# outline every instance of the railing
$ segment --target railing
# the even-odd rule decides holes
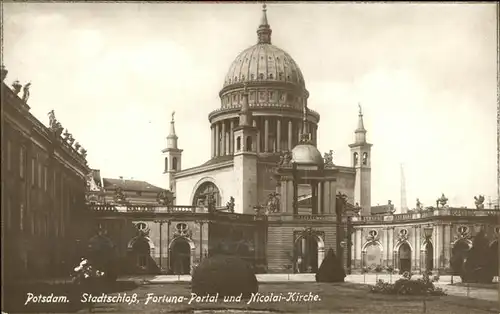
[[[393,215],[389,214],[383,215],[367,216],[353,217],[353,221],[367,222],[384,221],[403,221],[415,219],[419,219],[433,217],[453,216],[466,217],[477,217],[500,216],[500,210],[481,210],[477,209],[455,208],[441,208],[443,209],[428,210],[420,212],[413,212],[401,214],[395,214]]]
[[[180,206],[174,205],[170,206],[152,205],[110,205],[106,204],[104,205],[100,204],[98,205],[90,205],[91,209],[98,212],[109,212],[132,213],[136,212],[157,213],[207,213],[208,211],[206,208],[193,206]]]

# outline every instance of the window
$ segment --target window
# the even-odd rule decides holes
[[[269,78],[272,79],[273,79],[273,74],[271,74],[273,73],[269,74]]]
[[[241,150],[241,137],[238,136],[236,142],[236,150],[239,151]]]
[[[353,165],[356,166],[358,165],[358,158],[359,160],[358,154],[356,151],[353,155]]]
[[[42,164],[40,163],[38,163],[38,187],[41,188],[42,186]]]
[[[261,101],[265,100],[265,93],[264,92],[260,92],[259,95],[259,100]]]
[[[193,199],[193,206],[208,206],[209,202],[210,198],[211,199],[215,200],[215,206],[220,206],[221,202],[221,200],[219,190],[215,184],[211,182],[205,182],[196,190],[195,195]]]
[[[20,148],[19,163],[20,161],[19,168],[19,174],[21,179],[23,179],[25,174],[26,152],[25,147],[21,146]]]
[[[177,159],[178,158],[174,157],[172,159],[172,170],[177,170]]]
[[[19,228],[22,232],[23,231],[24,221],[24,204],[20,204],[19,219],[20,217],[19,221],[20,225],[19,223]]]
[[[274,98],[274,93],[275,92],[271,91],[270,90],[269,95],[270,100],[273,100]]]
[[[11,169],[11,163],[12,157],[11,159],[12,148],[11,141],[9,140],[7,140],[6,150],[6,154],[7,170],[10,171]]]
[[[363,165],[367,165],[368,159],[367,160],[368,156],[368,153],[364,152],[363,155],[363,159],[362,161]]]
[[[378,235],[378,231],[373,229],[369,231],[369,235],[373,238],[374,238]]]
[[[246,140],[246,150],[248,151],[252,151],[252,139],[249,135]]]
[[[32,158],[31,163],[31,184],[34,188],[36,182],[35,181],[36,164],[36,162],[35,158]]]
[[[8,229],[12,228],[11,227],[11,210],[12,212],[11,205],[11,199],[9,195],[6,200],[7,205],[6,212],[6,220],[7,220],[6,224]]]
[[[168,157],[165,157],[164,164],[164,168],[165,170],[163,171],[167,172],[168,170]]]
[[[262,81],[264,79],[264,75],[265,74],[261,73],[260,72],[259,77]]]
[[[47,191],[48,189],[48,170],[47,166],[44,166],[44,175],[43,173],[44,181],[44,191]]]

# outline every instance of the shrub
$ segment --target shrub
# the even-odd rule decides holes
[[[251,294],[258,291],[258,283],[254,272],[248,263],[239,258],[230,256],[214,256],[205,259],[194,269],[191,283],[192,293],[199,295],[205,295],[207,294],[214,295],[219,292],[219,296],[238,296],[242,294],[244,298],[248,298]]]
[[[490,265],[488,258],[484,258],[489,256],[489,248],[488,241],[483,231],[480,231],[474,238],[472,247],[467,255],[467,257],[463,265],[462,271],[460,275],[463,283],[468,283],[472,282],[481,283],[491,283],[493,279],[494,275],[492,267]]]
[[[344,282],[346,275],[342,264],[340,260],[336,256],[332,248],[330,248],[326,256],[316,274],[316,282]]]
[[[375,272],[378,273],[382,272],[384,269],[385,268],[381,265],[377,265],[374,269]]]
[[[407,272],[404,273],[408,273],[407,276],[402,278],[398,280],[393,284],[387,283],[382,280],[379,280],[376,285],[371,287],[371,292],[376,293],[390,294],[407,295],[436,295],[434,296],[446,295],[443,289],[434,286],[434,280],[431,280],[428,274],[424,274],[422,279],[418,279],[414,280],[411,279],[411,274]]]

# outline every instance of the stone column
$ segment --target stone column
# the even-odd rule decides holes
[[[281,151],[281,119],[279,116],[277,119],[276,142],[276,151],[279,152]]]
[[[445,234],[444,245],[445,264],[445,268],[447,268],[451,267],[451,262],[452,244],[451,246],[452,238],[452,225],[451,223],[447,223],[444,230]]]
[[[421,227],[422,226],[418,225],[416,227],[415,225],[416,239],[416,249],[415,247],[416,253],[416,257],[417,261],[416,266],[417,264],[417,270],[421,270],[421,244],[422,240],[421,239]]]
[[[220,151],[219,147],[220,141],[219,124],[218,122],[216,123],[215,124],[215,156],[219,156],[220,155]]]
[[[387,265],[387,264],[389,260],[389,253],[388,255],[389,250],[389,246],[383,243],[388,244],[389,231],[387,227],[383,228],[383,235],[382,246],[384,247],[383,257],[382,255],[383,262],[382,260],[382,265]]]
[[[330,209],[330,193],[329,195],[330,187],[330,183],[329,181],[325,181],[323,184],[324,206],[324,213],[327,214],[331,214]]]
[[[323,198],[324,190],[324,183],[325,182],[322,181],[318,182],[318,213],[322,215],[324,214],[324,202]]]
[[[269,122],[268,118],[265,118],[264,123],[264,152],[269,152]]]
[[[356,267],[361,267],[362,263],[361,258],[362,260],[362,247],[363,243],[362,238],[362,229],[357,228],[355,232],[355,243],[356,251],[355,255],[356,263],[355,262]]]
[[[446,252],[445,245],[445,226],[444,224],[440,224],[439,227],[440,232],[439,235],[439,247],[440,245],[439,254],[439,258],[440,262],[439,263],[440,269],[444,269],[442,268],[446,267],[445,256]]]
[[[281,196],[281,200],[280,204],[281,204],[280,212],[285,212],[289,205],[288,202],[288,180],[283,179],[281,182],[281,190],[280,192]]]
[[[286,183],[287,185],[287,203],[286,212],[289,213],[293,213],[293,209],[292,211],[293,205],[293,183],[291,179],[287,179]]]
[[[311,214],[317,214],[319,213],[317,196],[318,194],[317,187],[318,189],[318,183],[313,181],[310,185],[311,187],[311,201],[312,209]]]
[[[394,259],[394,248],[395,244],[394,231],[394,227],[389,227],[389,244],[388,251],[389,257],[392,262],[392,264],[396,269],[397,265],[397,261],[395,260]]]
[[[433,228],[432,240],[433,248],[433,269],[436,270],[439,268],[439,252],[438,233],[438,226],[434,225]]]
[[[215,128],[212,124],[211,129],[211,157],[213,158],[215,155]]]
[[[417,236],[417,226],[413,226],[412,229],[411,233],[412,239],[412,244],[413,248],[412,255],[411,259],[412,259],[411,267],[412,271],[418,270],[419,266],[417,262],[418,258],[418,254],[419,252],[417,246],[418,239]]]
[[[229,135],[230,140],[229,145],[229,154],[234,154],[234,119],[231,119],[230,124],[230,137]]]
[[[291,153],[293,146],[292,148],[293,129],[292,122],[290,119],[288,122],[288,151],[290,151]]]
[[[260,153],[261,144],[260,146],[261,140],[260,132],[258,129],[257,133],[256,138],[257,136],[256,140],[257,144],[256,142],[256,152],[259,153]],[[255,118],[253,121],[253,127],[257,128],[257,122]]]
[[[226,148],[227,150],[226,141],[226,135],[227,137],[226,130],[226,125],[225,121],[222,121],[222,143],[221,154],[222,156],[226,155]]]

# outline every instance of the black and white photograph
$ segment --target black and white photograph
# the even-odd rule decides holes
[[[471,314],[500,313],[499,253],[500,223],[500,183],[499,2],[297,2],[273,1],[95,2],[1,1],[1,181],[2,313],[157,313],[202,314],[233,313],[265,314],[282,313],[436,313]]]

